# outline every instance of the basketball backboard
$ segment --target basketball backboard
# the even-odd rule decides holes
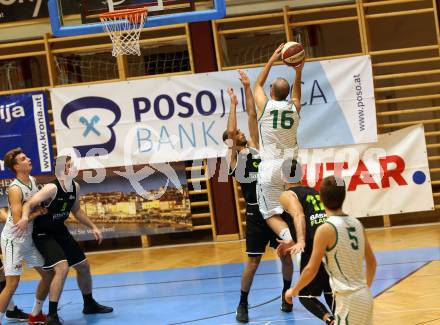
[[[138,7],[148,7],[148,18],[143,27],[150,27],[192,22],[207,21],[222,18],[226,15],[226,7],[225,0],[198,1],[196,0],[112,0],[109,4],[107,0],[80,0],[76,13],[81,15],[81,20],[71,18],[71,0],[49,0],[48,3],[51,26],[53,35],[57,37],[74,36],[79,35],[99,33],[104,32],[103,26],[99,21],[98,15],[112,9],[116,10],[133,8]]]

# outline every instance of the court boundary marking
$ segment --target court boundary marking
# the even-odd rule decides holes
[[[425,263],[411,272],[409,273],[405,276],[399,279],[399,280],[383,290],[373,297],[376,298],[380,296],[384,293],[391,289],[395,286],[397,285],[408,278],[434,261],[437,261],[435,260],[430,260]]]

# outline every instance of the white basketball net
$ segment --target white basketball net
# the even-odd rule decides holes
[[[100,15],[101,22],[104,24],[105,31],[109,34],[113,45],[112,55],[116,57],[122,55],[136,55],[141,56],[139,43],[140,33],[145,21],[147,14],[146,10],[134,12],[126,12],[120,9],[120,14],[116,11],[112,12],[119,14],[115,15]]]

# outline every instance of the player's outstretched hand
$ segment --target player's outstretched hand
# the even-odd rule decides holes
[[[231,100],[231,104],[237,106],[238,104],[238,100],[232,88],[228,88],[227,91],[228,95],[229,95]]]
[[[277,240],[279,244],[276,249],[277,255],[280,257],[282,257],[289,253],[289,249],[293,247],[295,243],[291,240],[283,240],[277,239]]]
[[[238,72],[240,75],[239,79],[240,79],[241,82],[244,87],[250,87],[250,81],[248,75],[242,70],[238,70]]]
[[[305,59],[303,59],[301,63],[302,64],[298,64],[300,65],[294,67],[294,69],[298,72],[302,71],[305,63]]]
[[[101,243],[103,239],[103,236],[101,231],[96,226],[92,228],[92,231],[95,238],[98,242],[98,244],[102,244]]]
[[[284,43],[283,43],[281,44],[280,44],[278,48],[275,50],[270,59],[270,60],[272,63],[276,61],[280,61],[281,59],[281,53],[284,46]]]
[[[304,252],[305,244],[303,242],[299,242],[297,243],[291,247],[287,249],[287,253],[288,252],[292,255],[294,255],[299,254]]]
[[[294,288],[292,288],[288,289],[285,293],[285,299],[289,304],[293,304],[293,297],[298,295],[298,292],[294,291]]]

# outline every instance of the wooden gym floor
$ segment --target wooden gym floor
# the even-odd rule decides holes
[[[182,246],[148,248],[88,254],[94,276],[95,295],[98,299],[116,307],[114,315],[85,317],[80,313],[81,298],[74,280],[69,278],[60,303],[62,307],[60,313],[66,324],[119,324],[128,322],[135,324],[234,324],[234,311],[239,297],[240,277],[246,258],[244,241],[206,243]],[[378,257],[379,265],[373,290],[375,297],[374,324],[440,324],[440,223],[430,225],[368,230],[368,237]],[[296,302],[293,314],[280,315],[277,296],[281,286],[280,268],[273,250],[268,249],[254,282],[250,297],[250,304],[256,307],[249,310],[252,324],[322,324]],[[18,305],[27,309],[32,306],[32,293],[36,277],[34,271],[27,271],[25,275],[15,298]],[[139,319],[131,315],[130,311],[143,316]]]

